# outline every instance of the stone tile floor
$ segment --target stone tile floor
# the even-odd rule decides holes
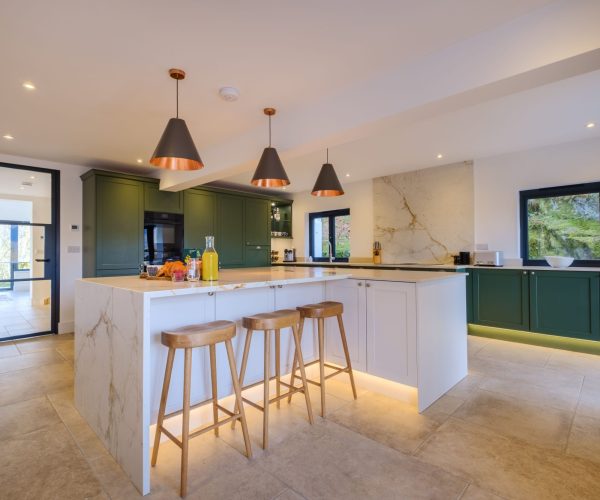
[[[260,449],[261,414],[248,407],[254,458],[249,462],[242,454],[241,430],[222,427],[219,439],[208,433],[191,441],[188,498],[213,499],[421,499],[600,499],[600,357],[480,338],[469,337],[470,375],[421,415],[405,403],[362,390],[354,402],[345,379],[331,380],[328,389],[329,414],[326,420],[317,417],[313,427],[306,420],[302,397],[271,411],[270,448],[266,453]],[[139,495],[73,406],[73,335],[60,335],[0,344],[0,499],[134,499]],[[161,445],[158,464],[152,473],[152,498],[178,499],[179,449],[169,441]],[[318,391],[311,391],[315,412],[319,411]]]
[[[51,312],[50,305],[33,305],[28,291],[7,291],[0,289],[0,341],[4,338],[26,335],[39,332],[48,331],[51,329]]]

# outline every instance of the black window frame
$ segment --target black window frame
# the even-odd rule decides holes
[[[314,239],[313,232],[314,220],[320,218],[329,218],[329,240],[332,246],[333,262],[348,262],[350,258],[339,258],[335,257],[336,252],[335,229],[335,217],[350,215],[350,208],[346,209],[342,209],[309,213],[309,254],[312,258],[314,262],[329,262],[329,257],[316,257],[313,255],[314,249]]]
[[[547,262],[543,259],[530,259],[528,252],[529,248],[528,233],[528,219],[527,204],[530,199],[534,199],[594,193],[600,193],[600,182],[593,182],[589,183],[585,183],[552,187],[519,191],[520,223],[520,238],[521,256],[524,265],[535,266],[549,266]],[[576,267],[600,267],[600,259],[593,259],[589,260],[579,259],[575,259],[572,265]]]

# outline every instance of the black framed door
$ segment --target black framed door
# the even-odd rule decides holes
[[[0,341],[58,332],[59,312],[59,197],[60,171],[4,163],[0,163]]]

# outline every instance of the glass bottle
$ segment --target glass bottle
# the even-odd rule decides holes
[[[206,236],[206,247],[202,256],[202,281],[214,281],[218,280],[218,255],[214,247],[214,236]]]

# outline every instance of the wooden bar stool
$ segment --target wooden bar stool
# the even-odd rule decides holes
[[[161,343],[169,348],[158,418],[151,464],[156,465],[161,434],[163,433],[182,449],[181,465],[180,495],[185,497],[187,490],[188,448],[190,439],[211,430],[218,436],[218,427],[227,423],[241,420],[242,429],[247,457],[252,458],[251,447],[243,405],[241,401],[241,392],[231,340],[236,335],[236,323],[229,321],[216,321],[207,323],[189,326],[171,331],[163,331],[161,337]],[[209,345],[210,356],[212,391],[212,399],[190,406],[191,373],[192,349]],[[216,344],[221,342],[225,343],[236,400],[236,409],[232,412],[218,404],[217,389]],[[176,349],[185,349],[184,368],[183,410],[165,415],[165,411]],[[196,430],[190,433],[189,424],[190,410],[209,403],[213,405],[213,424]],[[183,413],[182,436],[181,441],[163,427],[164,418]],[[218,410],[226,414],[228,418],[219,420]]]
[[[295,310],[281,310],[273,312],[254,315],[243,318],[243,327],[247,329],[247,333],[240,372],[240,382],[242,390],[262,384],[264,385],[263,407],[243,397],[243,401],[263,412],[263,449],[268,448],[268,433],[269,405],[276,402],[279,408],[280,400],[296,392],[304,392],[309,422],[313,424],[313,417],[309,394],[307,388],[305,371],[298,329],[298,325],[300,318],[299,312]],[[300,372],[302,387],[296,387],[281,381],[280,358],[280,331],[284,328],[291,328],[295,344],[295,354],[294,358],[297,362]],[[256,330],[264,332],[264,380],[244,387],[243,382],[245,376],[252,335]],[[276,371],[275,376],[271,377],[270,372],[271,358],[270,360],[271,332],[275,333],[275,361]],[[269,381],[276,379],[276,394],[275,398],[270,398]],[[281,385],[290,389],[281,395]]]
[[[307,382],[319,386],[321,394],[321,416],[325,417],[325,381],[330,378],[344,372],[349,374],[351,386],[354,398],[357,399],[357,394],[353,374],[342,316],[343,310],[343,304],[339,302],[330,301],[326,301],[316,304],[309,304],[297,308],[300,313],[300,319],[299,336],[301,340],[305,318],[315,318],[318,322],[318,331],[319,359],[304,365],[309,366],[319,362],[320,372],[320,381],[307,380]],[[336,316],[346,361],[346,367],[340,368],[325,362],[324,349],[324,319]],[[290,384],[294,386],[297,360],[294,358],[291,375]],[[325,367],[335,370],[326,376],[325,376]],[[290,403],[293,393],[289,395],[288,401]]]

